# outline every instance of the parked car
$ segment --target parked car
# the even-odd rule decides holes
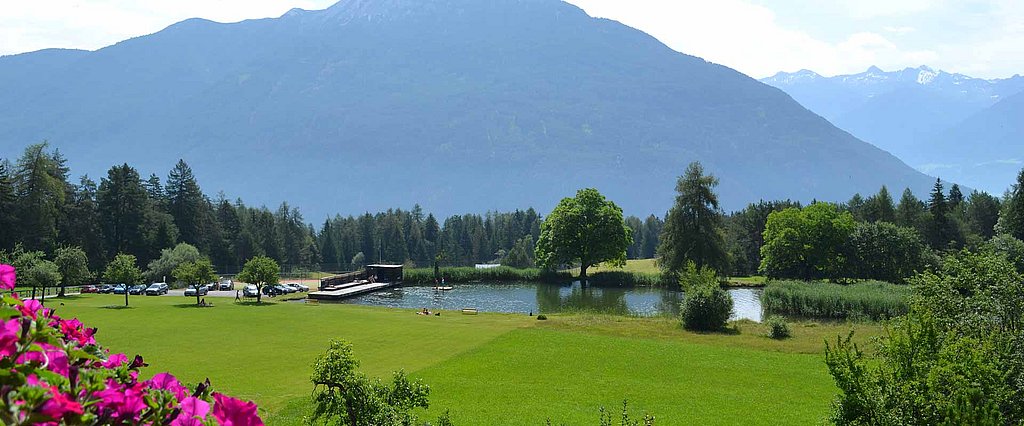
[[[130,287],[129,288],[129,294],[134,295],[142,295],[144,294],[147,287],[148,286],[142,285],[134,285]]]
[[[297,292],[307,292],[309,291],[309,287],[302,284],[296,283],[289,283],[284,285],[286,286],[293,289]]]
[[[127,291],[127,285],[125,284],[117,284],[113,286],[113,288],[112,293],[122,295],[126,293]]]
[[[207,295],[209,290],[206,285],[202,285],[197,288],[195,286],[191,286],[186,289],[184,293],[185,296],[195,297],[197,296],[203,296]]]
[[[145,291],[145,295],[163,295],[168,293],[169,287],[166,283],[152,283]]]
[[[81,287],[81,293],[85,294],[88,293],[97,293],[99,292],[99,288],[97,286],[93,285],[87,285]]]
[[[100,285],[98,288],[98,293],[105,294],[109,294],[113,292],[114,287],[115,286],[107,284],[103,284],[105,285]]]
[[[282,289],[280,285],[265,285],[262,289],[262,294],[269,296],[274,296],[286,294],[286,291]]]
[[[234,285],[233,281],[229,279],[224,279],[226,280],[221,280],[217,286],[217,289],[223,291],[227,291],[234,290]]]
[[[244,297],[257,297],[259,292],[258,287],[255,285],[251,285],[251,284],[245,286],[242,291]]]

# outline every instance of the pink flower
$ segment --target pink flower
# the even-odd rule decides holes
[[[75,319],[67,320],[57,319],[56,322],[63,333],[66,340],[75,340],[82,346],[90,344],[95,344],[94,336],[96,329],[94,328],[85,328],[83,324],[76,318]]]
[[[22,354],[17,361],[20,364],[36,363],[45,366],[49,370],[67,377],[69,373],[69,364],[67,356],[64,350],[46,343],[39,343],[43,351],[32,351]]]
[[[4,290],[13,289],[16,283],[16,271],[14,267],[10,265],[6,264],[0,264],[0,289]]]
[[[127,362],[127,357],[124,353],[120,353],[109,356],[106,361],[102,362],[102,366],[106,368],[115,368],[119,367]]]
[[[43,307],[41,303],[37,300],[34,299],[24,300],[22,305],[16,306],[23,315],[29,317],[33,319],[37,319],[37,314],[41,312],[45,316],[49,310]]]
[[[264,424],[257,413],[257,407],[255,403],[251,402],[246,402],[218,393],[214,393],[215,405],[214,404],[213,414],[218,423],[223,426],[261,426]]]
[[[188,397],[181,401],[180,407],[182,412],[172,421],[171,426],[202,426],[202,420],[206,418],[210,410],[209,403],[200,399],[193,397]]]
[[[50,387],[52,394],[52,398],[44,403],[40,410],[41,413],[55,420],[59,420],[69,413],[78,414],[83,414],[83,406],[58,390],[54,387]]]
[[[127,387],[110,380],[106,389],[93,394],[99,401],[96,405],[101,411],[110,416],[122,421],[136,421],[140,416],[141,412],[147,408],[142,391],[131,387]]]
[[[20,335],[21,327],[19,319],[15,318],[8,321],[0,322],[0,356],[7,357],[14,355],[17,351],[17,345]]]
[[[172,375],[168,373],[159,373],[145,383],[151,388],[169,391],[174,394],[177,400],[182,401],[184,400],[188,392],[186,388]]]

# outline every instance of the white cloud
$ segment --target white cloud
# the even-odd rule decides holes
[[[910,26],[888,26],[883,29],[890,33],[900,36],[906,35],[914,32],[918,29]]]
[[[832,0],[837,2],[846,12],[852,19],[868,19],[881,17],[904,16],[910,15],[926,11],[942,3],[938,0]]]
[[[628,2],[613,0],[569,0],[595,16],[611,18],[646,31],[674,49],[732,67],[753,77],[766,77],[781,70],[790,71],[810,69],[824,75],[860,72],[872,65],[888,68],[899,68],[930,63],[938,58],[938,54],[928,50],[906,50],[880,34],[871,32],[854,33],[835,43],[826,42],[799,30],[785,27],[777,21],[775,12],[768,8],[739,0],[722,0],[711,2],[672,2],[657,0],[635,0]]]

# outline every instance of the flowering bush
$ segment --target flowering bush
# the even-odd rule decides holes
[[[77,319],[63,320],[36,300],[23,300],[12,294],[0,300],[0,422],[9,425],[134,425],[139,424],[185,426],[213,425],[236,426],[262,425],[255,403],[242,401],[213,391],[208,380],[190,390],[169,373],[160,373],[148,380],[139,380],[139,369],[147,365],[139,355],[130,360],[125,354],[111,354],[97,344],[94,338],[96,329],[88,328]],[[0,290],[14,289],[17,272],[9,265],[0,265]]]

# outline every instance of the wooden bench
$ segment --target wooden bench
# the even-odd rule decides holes
[[[478,311],[476,308],[463,308],[461,312],[465,315],[477,315]]]

